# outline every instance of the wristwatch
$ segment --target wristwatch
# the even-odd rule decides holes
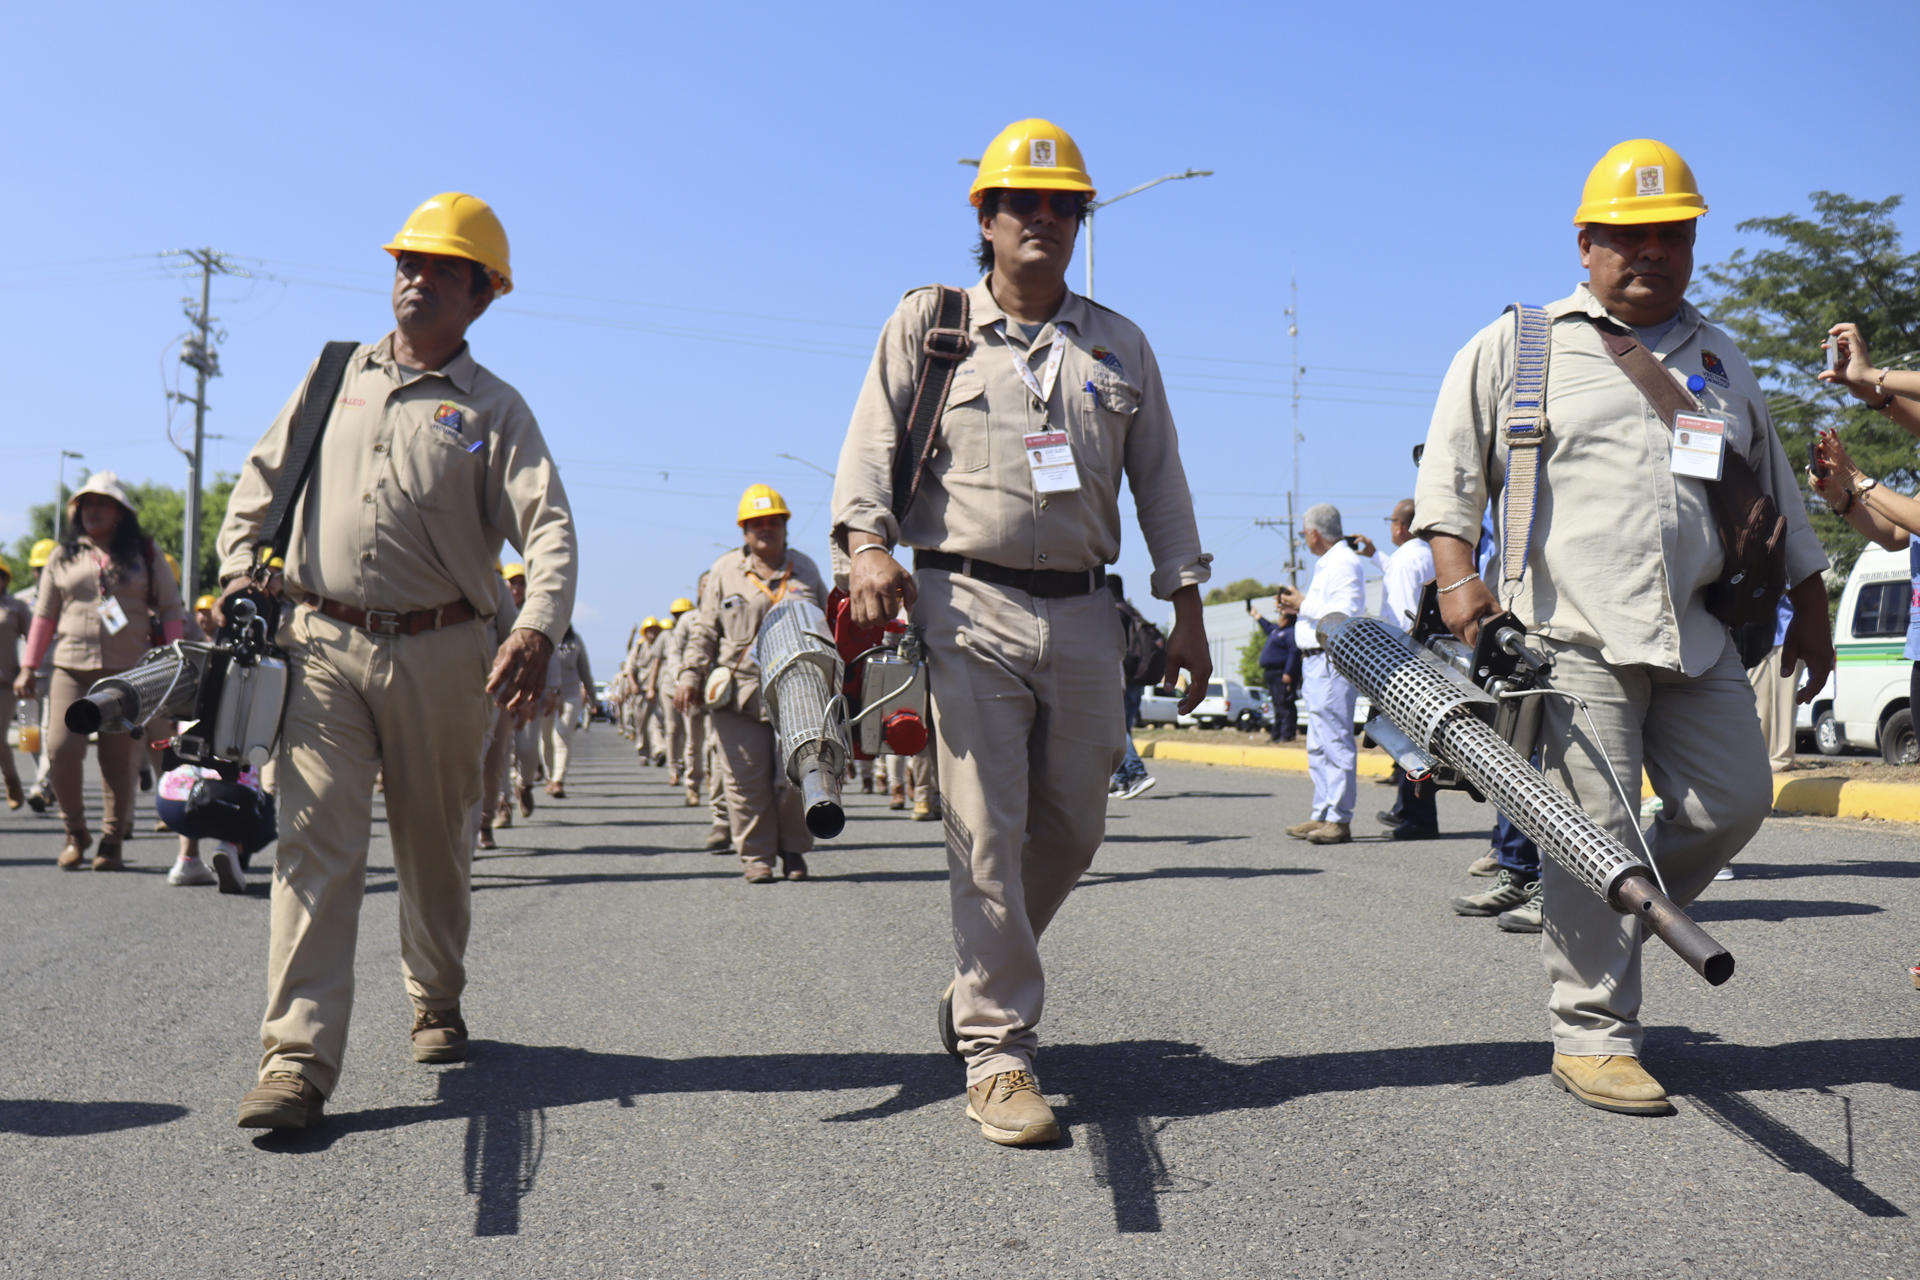
[[[1871,477],[1864,477],[1852,488],[1856,498],[1863,498],[1867,493],[1878,485],[1878,481]]]

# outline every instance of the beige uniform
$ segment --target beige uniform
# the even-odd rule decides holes
[[[668,754],[670,766],[677,780],[697,789],[705,777],[704,762],[705,734],[703,725],[696,726],[697,715],[682,714],[673,703],[675,680],[684,660],[685,647],[691,633],[688,623],[689,613],[683,613],[676,618],[674,627],[663,634],[663,658],[659,683],[659,703],[668,727]]]
[[[19,674],[21,650],[31,626],[31,608],[18,598],[0,589],[0,775],[8,785],[10,795],[19,788],[20,782],[12,747],[4,738],[14,723],[17,705],[13,685]]]
[[[513,713],[498,707],[489,730],[482,771],[483,785],[477,821],[478,829],[492,829],[497,807],[504,797],[514,728]],[[490,632],[495,650],[506,641],[518,618],[518,610],[506,581],[500,580],[498,587]]]
[[[732,671],[732,693],[723,705],[711,709],[711,727],[726,765],[725,792],[730,834],[744,864],[773,866],[776,854],[804,854],[812,848],[798,790],[790,784],[778,756],[774,734],[760,688],[759,670],[749,653],[764,618],[776,602],[798,595],[825,609],[828,591],[812,559],[792,550],[780,575],[763,579],[749,554],[734,550],[715,561],[695,612],[682,616],[693,623],[674,684],[692,683],[701,690],[713,668]]]
[[[529,564],[525,599],[516,624],[559,641],[571,615],[576,569],[575,535],[565,495],[538,426],[519,393],[477,363],[465,348],[440,371],[406,373],[395,363],[391,336],[355,351],[320,446],[287,554],[286,584],[294,599],[322,597],[356,608],[401,613],[466,602],[481,616],[408,636],[377,634],[304,607],[296,609],[285,631],[292,675],[283,726],[280,804],[289,818],[275,867],[262,1070],[297,1070],[324,1094],[332,1093],[341,1063],[353,997],[354,949],[365,876],[374,776],[384,766],[386,809],[399,887],[401,953],[408,992],[417,1010],[454,1009],[465,986],[472,812],[481,788],[484,742],[496,712],[484,691],[495,647],[488,625],[499,596],[495,563],[504,540]],[[223,578],[245,572],[284,459],[301,392],[297,390],[249,457],[232,494],[219,542]]]
[[[53,673],[47,695],[49,774],[69,839],[84,850],[91,840],[85,810],[84,762],[88,736],[70,733],[65,724],[66,709],[99,679],[135,666],[153,643],[154,620],[178,634],[187,616],[176,581],[163,556],[149,544],[149,554],[135,556],[132,563],[113,561],[82,534],[75,544],[58,547],[43,570],[34,608],[35,618],[53,619],[58,634],[52,650]],[[104,834],[122,840],[131,832],[141,750],[139,742],[121,733],[99,735],[98,752],[105,799]],[[125,625],[111,632],[99,608],[108,595],[119,604]]]
[[[1552,349],[1538,500],[1526,576],[1510,606],[1555,657],[1552,685],[1586,699],[1619,778],[1637,780],[1643,768],[1666,807],[1654,826],[1652,850],[1677,903],[1691,902],[1757,830],[1771,805],[1770,775],[1751,690],[1727,629],[1707,612],[1703,594],[1724,563],[1706,481],[1670,472],[1671,432],[1607,353],[1589,318],[1609,319],[1586,286],[1550,305]],[[1549,859],[1544,861],[1544,958],[1553,986],[1550,1005],[1554,1048],[1570,1055],[1639,1055],[1642,931]],[[1440,390],[1414,500],[1422,530],[1477,541],[1486,504],[1500,512],[1507,450],[1500,433],[1513,366],[1512,320],[1506,316],[1481,331],[1455,358]],[[1702,374],[1705,407],[1729,420],[1726,447],[1745,456],[1787,520],[1787,581],[1796,584],[1828,564],[1806,520],[1795,476],[1769,418],[1765,395],[1731,337],[1683,303],[1677,322],[1652,350],[1678,382]],[[1637,847],[1638,788],[1624,804],[1613,792],[1598,747],[1571,705],[1557,697],[1546,702],[1545,761],[1579,803],[1630,848]]]
[[[1037,941],[1104,838],[1105,791],[1122,752],[1121,634],[1112,600],[1094,572],[1117,559],[1121,537],[1119,487],[1129,485],[1153,562],[1152,589],[1161,599],[1209,577],[1161,375],[1144,335],[1125,318],[1072,293],[1031,339],[1001,311],[984,281],[970,289],[973,352],[956,371],[935,453],[903,528],[891,515],[893,452],[905,432],[924,333],[931,327],[938,298],[932,289],[908,294],[883,330],[841,452],[834,501],[836,537],[852,530],[1013,570],[1087,573],[1075,594],[1047,596],[942,569],[921,569],[912,620],[926,629],[949,856],[956,959],[954,1018],[967,1056],[969,1084],[1031,1064],[1045,993]],[[1025,437],[1052,428],[1069,436],[1079,487],[1073,492],[1039,493]],[[1066,343],[1056,381],[1038,398],[1018,371],[1023,366],[1041,383],[1053,341]]]
[[[583,641],[576,632],[569,632],[556,647],[550,663],[550,679],[555,691],[552,705],[544,717],[542,729],[542,747],[549,781],[556,785],[564,785],[570,760],[571,740],[592,685],[591,668]]]

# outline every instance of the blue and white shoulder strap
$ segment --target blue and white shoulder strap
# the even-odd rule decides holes
[[[1548,430],[1546,403],[1551,341],[1551,319],[1545,309],[1516,303],[1506,309],[1515,318],[1514,370],[1509,389],[1502,432],[1508,449],[1500,538],[1503,596],[1510,607],[1527,566],[1538,493],[1540,451]]]

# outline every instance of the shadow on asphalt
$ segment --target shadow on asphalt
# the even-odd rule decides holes
[[[1687,913],[1698,923],[1750,920],[1775,923],[1798,919],[1856,916],[1881,913],[1885,909],[1875,905],[1855,902],[1772,899],[1720,899],[1707,898],[1697,900],[1687,908]]]
[[[188,1115],[188,1108],[172,1104],[126,1101],[78,1102],[25,1099],[0,1100],[0,1133],[12,1133],[30,1137],[66,1137],[91,1135],[169,1123]]]
[[[1828,876],[1851,876],[1901,878],[1920,878],[1920,861],[1851,860],[1791,865],[1756,863],[1741,859],[1735,863],[1736,879],[1786,879]]]
[[[464,1183],[476,1202],[475,1235],[512,1235],[520,1229],[520,1201],[531,1192],[541,1166],[548,1109],[599,1102],[631,1107],[636,1096],[705,1092],[818,1093],[849,1089],[894,1091],[877,1103],[826,1117],[824,1123],[872,1122],[954,1099],[958,1068],[942,1053],[766,1054],[675,1059],[476,1041],[473,1062],[438,1074],[439,1097],[431,1104],[331,1114],[312,1131],[256,1138],[261,1149],[292,1154],[322,1152],[343,1137],[444,1120],[466,1121]],[[1170,1170],[1157,1138],[1175,1120],[1239,1110],[1265,1110],[1314,1094],[1443,1086],[1492,1087],[1542,1075],[1548,1047],[1530,1040],[1387,1048],[1227,1062],[1188,1042],[1142,1041],[1047,1046],[1039,1066],[1067,1099],[1058,1113],[1070,1136],[1089,1147],[1096,1181],[1111,1194],[1116,1229],[1126,1234],[1161,1230],[1160,1197],[1205,1187]],[[1852,1172],[1852,1110],[1840,1088],[1869,1083],[1920,1091],[1920,1062],[1909,1039],[1808,1041],[1761,1048],[1722,1043],[1685,1027],[1651,1031],[1661,1075],[1673,1091],[1782,1167],[1809,1178],[1868,1216],[1905,1216],[1903,1211],[1863,1185]],[[1847,1160],[1837,1159],[1741,1094],[1770,1091],[1827,1094],[1844,1110]],[[150,1104],[101,1104],[111,1111]]]

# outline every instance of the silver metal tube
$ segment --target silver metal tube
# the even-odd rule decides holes
[[[1437,765],[1430,755],[1419,747],[1390,720],[1383,716],[1376,716],[1365,725],[1366,735],[1390,754],[1412,781],[1420,781],[1430,776]]]

